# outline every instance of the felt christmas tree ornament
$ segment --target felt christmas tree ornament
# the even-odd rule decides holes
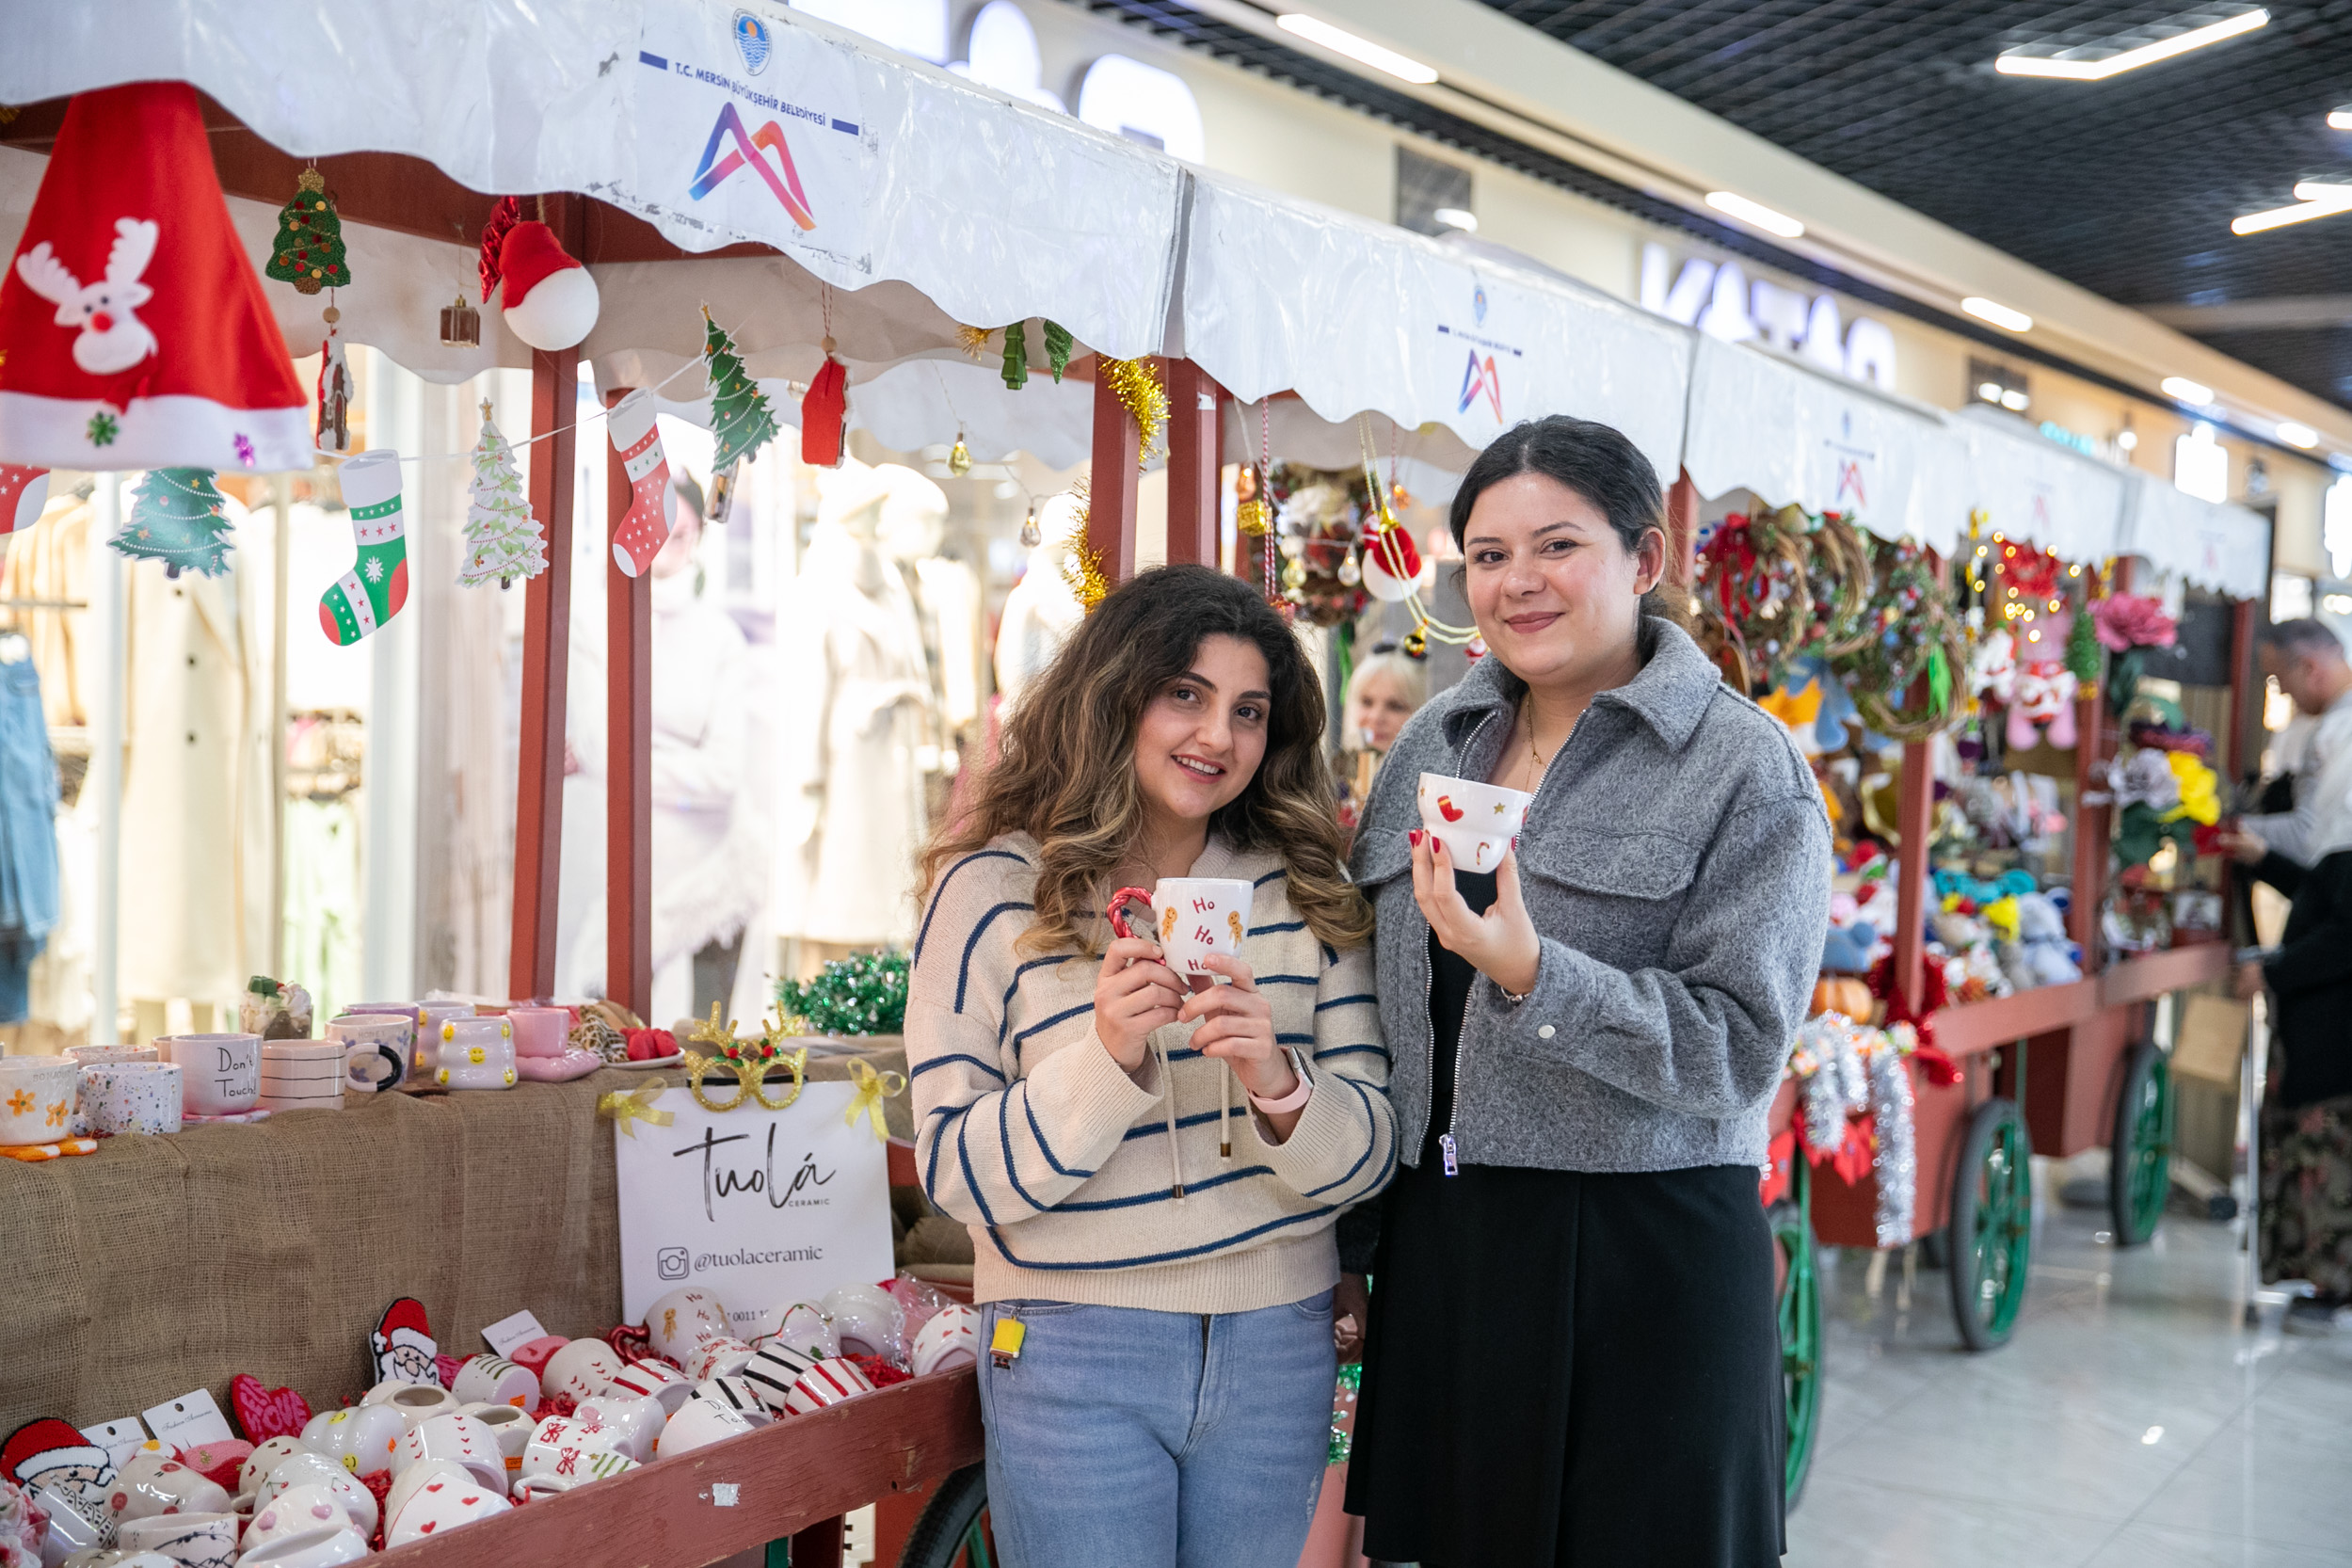
[[[353,568],[321,597],[320,619],[327,635],[339,646],[348,646],[375,631],[406,604],[408,579],[399,454],[389,449],[370,449],[343,463],[339,477],[358,552]]]
[[[39,518],[45,505],[49,488],[49,471],[43,468],[12,464],[0,464],[0,536],[31,526]]]
[[[89,471],[127,471],[187,467],[232,471],[308,470],[312,445],[306,401],[257,278],[230,219],[193,88],[181,82],[143,82],[78,94],[68,107],[15,255],[0,286],[0,461]]]
[[[227,573],[233,542],[229,522],[221,511],[222,498],[209,471],[193,467],[152,470],[136,489],[129,514],[108,545],[118,552],[132,559],[154,559],[166,562],[167,575],[175,579],[188,569],[210,578]]]
[[[716,446],[711,468],[714,475],[727,472],[739,460],[755,453],[776,435],[777,427],[768,398],[746,369],[730,335],[712,318],[707,306],[703,312],[706,323],[705,369],[712,401],[712,431]]]
[[[532,578],[546,568],[542,529],[532,515],[508,445],[490,418],[491,404],[482,404],[483,424],[472,458],[474,469],[466,530],[467,556],[457,578],[460,586],[477,586],[495,581],[504,588],[513,580]]]
[[[600,309],[600,291],[584,266],[568,253],[545,222],[520,219],[519,204],[511,197],[501,200],[483,233],[481,260],[482,298],[486,303],[497,290],[507,327],[527,345],[543,350],[559,350],[579,344],[594,328]]]
[[[640,388],[629,393],[608,415],[609,435],[632,485],[630,506],[615,529],[612,548],[616,567],[632,579],[645,573],[671,532],[671,475],[656,422],[654,398],[649,391]]]
[[[269,279],[292,283],[299,294],[308,295],[348,285],[351,280],[339,216],[320,172],[312,166],[298,176],[296,195],[282,207],[272,256],[264,270]]]

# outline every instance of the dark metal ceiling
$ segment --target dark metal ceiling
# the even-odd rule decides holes
[[[2267,27],[2097,83],[2001,76],[1992,63],[2004,50],[2113,52],[2251,8],[2248,6],[2027,0],[1484,0],[1492,8],[1962,232],[2123,304],[2204,308],[2261,299],[2341,295],[2352,289],[2352,214],[2241,237],[2229,230],[2236,215],[2290,204],[2296,181],[2352,182],[2352,134],[2327,129],[2326,113],[2352,101],[2352,0],[2271,5]],[[2340,325],[2208,331],[2216,347],[2340,404],[2352,408],[2352,328]],[[2198,331],[2195,309],[2167,316]]]
[[[2196,310],[2253,300],[2352,295],[2352,214],[2239,238],[2228,227],[2237,214],[2287,204],[2297,180],[2352,181],[2352,135],[2326,129],[2326,112],[2352,101],[2352,0],[2270,5],[2271,24],[2250,34],[2095,84],[1999,76],[1991,63],[2001,51],[2130,46],[2230,15],[2247,7],[2014,0],[1483,0],[1496,9],[1999,248],[2125,304],[2188,308],[2166,319],[2197,332]],[[2011,336],[1843,278],[1748,233],[1674,207],[1328,61],[1168,0],[1080,0],[1085,5],[1418,133],[2000,348],[2008,357],[2055,362]],[[2233,319],[2200,333],[2219,350],[2352,408],[2352,310],[2328,324],[2251,328]]]

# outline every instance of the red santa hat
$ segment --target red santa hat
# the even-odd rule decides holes
[[[1365,552],[1362,568],[1364,587],[1373,598],[1389,602],[1401,601],[1422,571],[1421,556],[1408,531],[1402,525],[1392,523],[1379,530]]]
[[[519,205],[511,196],[501,200],[484,232],[480,266],[485,302],[499,288],[504,317],[515,335],[531,347],[551,351],[571,347],[583,341],[595,325],[601,305],[596,283],[581,263],[565,251],[552,230],[544,222],[520,220]]]
[[[0,1446],[0,1476],[21,1484],[31,1485],[46,1473],[63,1467],[88,1467],[96,1471],[111,1471],[114,1465],[105,1450],[90,1443],[79,1430],[61,1418],[43,1416],[21,1425]]]
[[[304,394],[221,194],[194,89],[182,82],[146,82],[76,94],[69,106],[15,254],[0,285],[0,461],[97,472],[189,467],[234,472],[308,469],[312,450]]]

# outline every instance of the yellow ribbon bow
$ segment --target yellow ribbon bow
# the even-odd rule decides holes
[[[888,1136],[882,1101],[886,1098],[904,1093],[907,1087],[906,1077],[895,1071],[877,1071],[864,1058],[853,1057],[846,1062],[849,1079],[857,1091],[844,1117],[847,1125],[856,1126],[861,1113],[869,1116],[877,1140],[887,1142]]]
[[[673,1112],[653,1109],[654,1102],[667,1087],[662,1079],[654,1077],[632,1093],[609,1092],[600,1096],[597,1109],[598,1114],[614,1119],[621,1131],[633,1138],[633,1119],[642,1119],[656,1127],[667,1127],[675,1122]]]

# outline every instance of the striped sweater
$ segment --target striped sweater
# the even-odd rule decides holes
[[[1276,856],[1238,855],[1213,840],[1189,875],[1252,879],[1257,888],[1242,952],[1272,1009],[1277,1040],[1306,1058],[1314,1091],[1289,1138],[1277,1144],[1223,1063],[1189,1048],[1196,1023],[1163,1026],[1137,1079],[1120,1067],[1095,1032],[1091,1004],[1100,962],[1073,953],[1028,955],[1015,948],[1029,921],[1036,844],[1025,835],[1006,835],[945,870],[923,915],[913,960],[905,1029],[921,1176],[932,1203],[973,1231],[976,1300],[1048,1300],[1196,1313],[1241,1312],[1300,1300],[1332,1286],[1338,1271],[1332,1224],[1341,1209],[1377,1192],[1395,1168],[1394,1131],[1368,951],[1337,953],[1319,943],[1291,904]]]

